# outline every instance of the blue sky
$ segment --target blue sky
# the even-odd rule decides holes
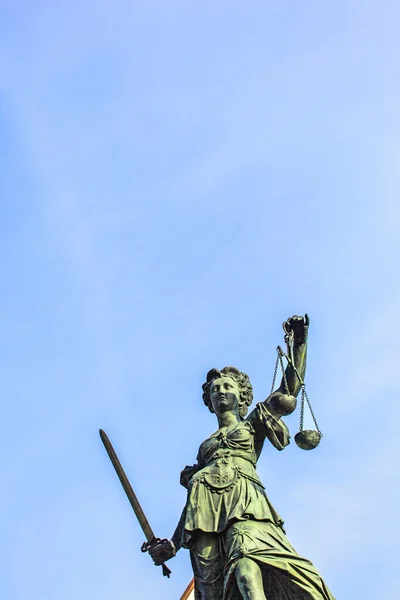
[[[291,445],[281,453],[266,447],[258,468],[272,501],[285,520],[288,537],[298,551],[314,561],[338,600],[395,598],[397,591],[399,408],[396,375],[400,358],[397,339],[399,302],[400,76],[399,3],[391,1],[152,2],[46,2],[2,2],[0,6],[0,240],[2,339],[1,349],[2,533],[0,595],[8,600],[178,599],[191,577],[188,552],[183,551],[170,563],[173,576],[168,582],[139,550],[143,537],[98,438],[99,426],[108,431],[157,535],[171,536],[186,496],[179,484],[180,469],[194,462],[200,442],[217,427],[201,400],[201,385],[209,368],[233,364],[250,375],[258,402],[269,394],[277,344],[282,342],[281,322],[291,315],[309,313],[311,320],[307,382],[309,395],[325,438],[312,454]],[[286,420],[293,437],[300,418],[297,411]]]

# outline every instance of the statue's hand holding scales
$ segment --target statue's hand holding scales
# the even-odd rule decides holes
[[[283,353],[280,347],[277,348],[278,354],[271,390],[271,394],[267,400],[267,405],[272,415],[277,418],[291,414],[295,409],[297,405],[297,397],[304,377],[306,360],[306,353],[309,322],[309,318],[306,313],[305,316],[294,316],[286,320],[282,325],[285,333],[285,341],[287,345],[287,354]],[[276,377],[279,361],[282,369],[282,382],[279,388],[274,391]],[[284,356],[289,363],[286,371],[284,370],[283,361]],[[295,366],[299,367],[300,371]]]
[[[292,331],[294,338],[295,344],[300,344],[304,343],[307,339],[309,323],[309,318],[307,314],[306,313],[304,317],[296,315],[286,320],[283,324],[283,329],[288,336]]]

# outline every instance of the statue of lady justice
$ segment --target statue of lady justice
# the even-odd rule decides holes
[[[210,370],[203,386],[203,398],[206,405],[217,417],[219,429],[200,445],[196,465],[183,469],[180,482],[188,489],[187,501],[180,520],[171,540],[166,540],[148,549],[156,566],[172,558],[180,548],[189,548],[194,573],[195,600],[335,600],[311,562],[297,554],[286,537],[281,518],[269,501],[255,468],[266,439],[278,450],[284,449],[290,442],[288,429],[281,417],[293,411],[296,403],[290,405],[290,398],[298,395],[305,372],[306,362],[307,334],[309,321],[306,317],[293,316],[284,323],[284,330],[291,335],[293,362],[288,364],[280,386],[265,401],[258,404],[246,418],[253,397],[252,386],[247,375],[234,367]]]

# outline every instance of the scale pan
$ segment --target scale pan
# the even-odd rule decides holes
[[[297,400],[295,396],[287,394],[280,394],[273,394],[269,401],[269,405],[270,405],[274,412],[280,416],[286,416],[292,413],[296,408],[297,404]]]
[[[313,430],[304,430],[297,433],[294,438],[296,443],[301,449],[306,450],[310,450],[316,448],[321,440],[322,434],[317,431]]]

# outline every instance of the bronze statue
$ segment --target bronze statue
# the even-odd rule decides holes
[[[285,449],[290,440],[288,429],[281,417],[293,411],[305,376],[308,318],[293,316],[284,323],[285,332],[292,342],[290,349],[292,360],[287,367],[280,386],[263,402],[259,403],[246,418],[248,408],[254,398],[249,377],[234,367],[226,367],[220,370],[211,369],[203,386],[203,399],[210,411],[217,415],[219,429],[200,445],[196,465],[183,469],[180,482],[188,489],[187,503],[171,540],[165,540],[150,547],[149,551],[155,564],[159,565],[172,558],[180,548],[189,548],[194,575],[196,600],[335,600],[311,562],[297,554],[286,538],[282,519],[269,501],[255,468],[266,438],[279,450]]]

